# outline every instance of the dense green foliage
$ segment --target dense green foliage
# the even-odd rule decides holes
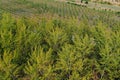
[[[84,20],[79,22],[79,20],[75,19],[64,20],[64,21],[59,18],[60,19],[50,19],[50,20],[46,18],[39,19],[35,18],[29,19],[31,18],[14,18],[5,12],[0,20],[0,80],[92,80],[119,80],[120,78],[120,44],[120,27],[119,22],[115,24],[119,24],[118,25],[110,26],[101,22],[100,21],[95,24],[97,25],[90,25],[85,21]]]
[[[115,13],[116,12],[102,11],[89,9],[75,4],[58,2],[53,0],[0,0],[0,80],[119,80],[120,78],[120,20],[120,16],[119,12]]]

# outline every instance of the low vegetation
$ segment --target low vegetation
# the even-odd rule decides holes
[[[119,80],[120,78],[120,50],[120,14],[115,12],[99,11],[90,9],[76,5],[52,1],[52,0],[46,1],[48,0],[33,0],[35,1],[29,0],[11,0],[14,1],[10,4],[8,3],[10,2],[5,0],[1,3],[13,5],[6,8],[4,5],[0,5],[0,62],[0,80]],[[31,10],[31,13],[28,12]],[[20,7],[22,4],[22,8]]]
[[[118,25],[114,25],[114,27],[110,27],[106,24],[104,24],[100,22],[95,26],[90,26],[83,21],[80,23],[76,20],[63,21],[59,19],[48,20],[45,18],[39,20],[35,19],[26,19],[24,18],[16,19],[5,13],[5,14],[2,15],[2,19],[0,21],[0,57],[0,79],[3,80],[12,80],[19,79],[24,80],[22,79],[35,80],[68,80],[87,80],[91,79],[96,80],[116,80],[120,79],[120,69],[119,71],[120,65],[119,66],[120,61],[120,26]]]

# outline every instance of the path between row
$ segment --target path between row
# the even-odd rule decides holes
[[[76,2],[69,1],[65,0],[54,0],[56,1],[60,1],[68,3],[80,5],[85,6],[89,8],[100,10],[114,11],[119,12],[120,12],[120,6],[114,5],[102,4],[98,3],[90,2],[87,4],[82,3],[78,1]]]

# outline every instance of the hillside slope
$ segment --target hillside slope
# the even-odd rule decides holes
[[[115,23],[113,22],[119,22],[120,19],[119,14],[113,12],[103,11],[88,9],[88,8],[77,5],[64,3],[63,2],[59,2],[51,0],[43,0],[45,1],[39,0],[33,0],[35,1],[29,0],[19,0],[21,1],[17,0],[1,0],[0,7],[0,9],[6,12],[9,12],[13,14],[14,15],[18,16],[22,16],[35,17],[35,16],[40,17],[46,16],[49,17],[59,17],[67,19],[68,18],[72,18],[76,19],[83,20],[83,19],[88,21],[90,25],[95,23],[95,22],[99,20],[108,24],[112,23],[111,22]]]

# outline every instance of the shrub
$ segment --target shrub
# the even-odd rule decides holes
[[[120,79],[120,75],[119,77],[120,72],[119,68],[120,58],[119,60],[120,52],[120,27],[117,22],[115,23],[118,25],[114,25],[114,27],[111,27],[106,24],[99,21],[96,22],[96,25],[91,26],[84,20],[79,23],[79,21],[75,19],[68,20],[64,21],[60,19],[51,19],[49,20],[46,18],[38,20],[37,19],[21,18],[13,18],[10,14],[6,13],[2,15],[2,19],[0,21],[0,79],[3,80],[27,79],[34,80],[51,80],[49,79],[56,80],[77,80],[75,79],[82,80],[88,80],[92,79],[95,80],[99,79],[104,80],[111,80]]]

